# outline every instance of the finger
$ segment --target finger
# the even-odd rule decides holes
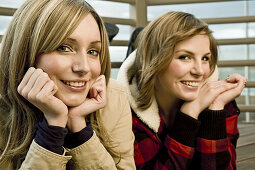
[[[47,73],[43,72],[42,72],[36,80],[34,85],[28,94],[28,99],[31,99],[35,98],[35,97],[41,90],[48,81],[50,81],[50,78],[49,78]]]
[[[17,90],[20,94],[21,92],[26,85],[30,78],[33,73],[34,73],[35,69],[34,67],[30,67],[26,73],[25,74],[17,89]]]
[[[95,85],[91,87],[90,92],[90,98],[95,98],[97,95],[97,89]]]
[[[27,83],[23,89],[22,88],[21,94],[22,96],[27,97],[28,94],[33,87],[37,79],[40,75],[42,73],[43,73],[42,69],[36,69],[32,75],[30,77]]]
[[[222,86],[227,86],[227,84],[232,84],[230,83],[229,83],[225,80],[221,80],[217,81],[211,81],[207,82],[204,84],[203,84],[202,88],[216,89]]]
[[[102,75],[100,77],[100,84],[97,91],[98,91],[100,99],[102,104],[105,105],[106,103],[106,82],[105,77],[106,76]]]
[[[225,79],[229,82],[234,83],[240,83],[244,84],[247,80],[247,79],[239,74],[235,73],[236,74],[229,75],[227,79]]]
[[[51,80],[49,80],[43,87],[40,92],[36,95],[36,101],[43,103],[46,103],[51,96],[52,98],[56,89],[56,87],[55,83]]]
[[[216,96],[217,96],[225,91],[229,90],[230,89],[234,88],[238,85],[235,83],[229,83],[223,80],[219,80],[221,81],[209,82],[208,82],[201,88],[203,88],[202,90],[209,94]]]
[[[99,91],[100,93],[103,89],[102,87],[106,86],[105,85],[105,79],[104,75],[100,75],[95,81],[92,86],[90,92],[91,90],[91,96],[95,97],[95,95],[96,97]]]

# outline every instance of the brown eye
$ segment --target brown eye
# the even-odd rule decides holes
[[[94,56],[98,56],[99,55],[99,51],[97,50],[89,50],[88,53],[89,54]]]
[[[62,45],[58,47],[57,50],[57,51],[64,52],[71,52],[72,51],[70,47],[66,45]]]
[[[211,57],[206,56],[202,57],[202,60],[205,61],[209,61],[211,59],[209,58]]]
[[[182,55],[178,57],[178,59],[183,60],[188,60],[190,58],[188,57],[190,56]]]

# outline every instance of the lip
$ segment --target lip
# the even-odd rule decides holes
[[[196,80],[184,80],[180,81],[181,83],[181,84],[190,89],[196,89],[200,86],[202,81]]]
[[[85,90],[87,86],[85,85],[87,85],[87,81],[81,80],[66,81],[65,80],[63,81],[64,80],[60,81],[63,83],[66,88],[72,91],[78,92],[83,91]],[[84,85],[82,86],[72,86],[65,83],[63,82],[84,82]]]

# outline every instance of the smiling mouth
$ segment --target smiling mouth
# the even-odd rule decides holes
[[[62,81],[63,83],[69,86],[76,87],[83,87],[85,85],[85,81],[79,82],[66,81]]]
[[[199,85],[199,83],[197,82],[186,81],[182,81],[180,82],[188,86],[194,87],[198,87]]]

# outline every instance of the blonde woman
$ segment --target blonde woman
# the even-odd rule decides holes
[[[188,169],[203,170],[235,169],[235,161],[236,157],[235,148],[238,137],[237,120],[239,114],[239,110],[233,100],[240,95],[245,85],[246,79],[240,75],[236,74],[231,75],[225,80],[220,80],[211,77],[215,81],[209,81],[208,77],[214,72],[217,61],[217,47],[211,32],[206,24],[192,15],[187,13],[179,12],[169,12],[148,24],[143,30],[139,36],[136,54],[133,53],[122,65],[119,72],[118,79],[124,83],[129,90],[129,99],[133,115],[133,131],[135,135],[135,161],[137,169],[152,169],[156,170],[167,169],[176,169],[181,170]]]
[[[1,131],[0,138],[0,167],[8,170],[17,169],[55,169],[135,169],[133,157],[133,138],[130,107],[123,87],[115,81],[109,79],[110,73],[110,64],[107,35],[102,20],[91,6],[83,0],[27,0],[15,13],[2,41],[0,55],[0,127]]]

